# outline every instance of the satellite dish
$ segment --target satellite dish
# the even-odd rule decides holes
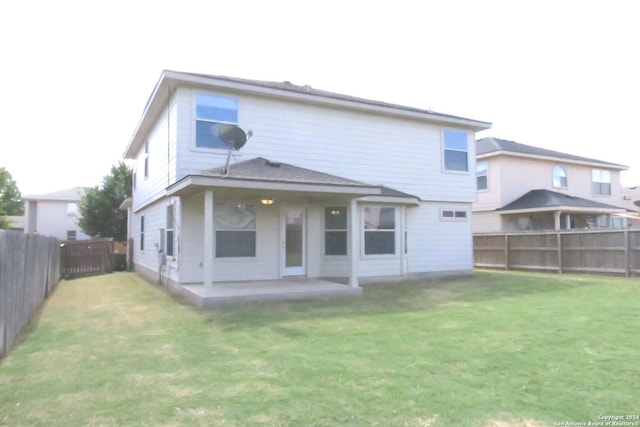
[[[230,159],[233,150],[238,150],[246,144],[248,138],[252,137],[252,131],[244,132],[239,126],[230,124],[221,124],[218,128],[218,135],[223,142],[229,146],[228,154],[226,163],[223,172],[227,177],[230,173],[229,166]]]
[[[248,138],[246,133],[241,128],[236,125],[226,124],[221,124],[218,128],[218,134],[221,140],[230,146],[233,150],[238,150],[243,147],[246,143]]]

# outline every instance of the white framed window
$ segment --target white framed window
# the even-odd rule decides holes
[[[77,236],[77,234],[76,230],[67,230],[67,240],[76,240]]]
[[[69,202],[68,204],[67,202],[66,213],[68,217],[78,218],[78,207],[77,203],[73,202]]]
[[[214,208],[214,220],[216,232],[216,258],[242,257],[256,257],[256,217],[255,206],[241,203],[223,203],[217,204]]]
[[[476,166],[477,188],[480,191],[488,189],[488,161],[477,161]]]
[[[609,171],[605,170],[593,169],[592,172],[592,188],[593,194],[598,195],[611,195],[611,176]]]
[[[145,141],[144,148],[144,154],[143,158],[144,164],[144,178],[148,178],[149,172],[149,145],[148,141]]]
[[[165,231],[166,239],[165,237],[166,243],[165,252],[167,256],[174,256],[174,205],[168,205],[166,212],[166,227]]]
[[[465,210],[445,209],[441,209],[441,220],[446,221],[467,221],[468,217],[468,212]]]
[[[347,255],[347,208],[344,206],[325,207],[325,255]]]
[[[555,165],[553,169],[553,187],[558,188],[568,188],[568,182],[567,175],[566,171],[564,167],[559,165]]]
[[[464,131],[448,129],[443,129],[444,151],[444,167],[446,171],[459,171],[468,172],[468,148],[467,133]]]
[[[221,140],[218,133],[218,129],[221,124],[237,124],[238,120],[238,101],[234,98],[224,96],[201,93],[197,93],[195,97],[196,125],[195,136],[196,134],[195,144],[196,148],[228,149],[228,145]]]
[[[364,207],[364,255],[391,255],[396,253],[396,231],[395,208],[391,207],[372,206]]]
[[[145,219],[143,214],[140,218],[140,250],[144,250],[144,243],[145,225]]]

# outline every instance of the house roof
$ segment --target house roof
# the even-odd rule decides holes
[[[308,84],[302,85],[298,85],[294,84],[289,81],[276,82],[272,81],[256,80],[218,75],[213,75],[193,73],[181,73],[181,74],[198,77],[209,78],[273,89],[282,91],[333,99],[348,101],[361,104],[365,104],[421,113],[436,117],[462,119],[462,117],[436,112],[429,109],[424,109],[380,101],[343,94],[314,88]],[[490,127],[490,123],[473,121],[487,126],[482,129]]]
[[[42,194],[35,194],[22,196],[23,200],[44,201],[62,201],[73,202],[81,200],[84,195],[87,189],[83,187],[74,187],[50,193]]]
[[[417,197],[397,190],[382,186],[369,184],[326,173],[304,168],[286,163],[272,161],[262,157],[258,157],[230,165],[227,173],[224,166],[208,169],[186,177],[169,187],[168,191],[169,195],[180,194],[194,187],[210,186],[292,191],[307,191],[312,192],[354,194],[360,196],[373,196],[379,201],[419,203]]]
[[[551,208],[576,209],[582,210],[587,209],[600,211],[604,210],[621,211],[626,211],[623,208],[561,193],[544,189],[532,190],[510,203],[495,210],[500,211],[545,210],[551,210]]]
[[[226,177],[234,179],[296,183],[303,183],[325,185],[352,186],[359,187],[371,187],[371,185],[357,181],[351,180],[337,176],[300,167],[285,163],[271,161],[261,157],[252,159],[229,165],[229,172],[227,176],[224,166],[214,168],[203,171],[193,175],[212,177]]]
[[[435,112],[428,109],[422,109],[352,96],[313,88],[309,85],[296,85],[287,81],[279,82],[246,79],[234,77],[183,72],[164,70],[161,75],[147,102],[140,120],[124,153],[124,158],[133,158],[144,142],[144,139],[158,117],[166,106],[170,95],[176,86],[184,85],[222,90],[229,90],[279,98],[284,98],[300,102],[311,103],[354,109],[382,114],[400,116],[437,123],[466,127],[475,131],[485,130],[491,128],[491,123]]]
[[[534,157],[539,157],[556,159],[571,162],[593,164],[615,169],[626,170],[627,166],[561,152],[519,143],[513,141],[489,137],[478,140],[476,144],[476,155],[480,158],[501,154],[513,154]]]
[[[381,191],[379,187],[333,175],[279,162],[271,161],[261,157],[251,159],[230,165],[227,172],[224,165],[189,175],[167,188],[168,195],[180,195],[196,190],[200,187],[219,187],[262,190],[332,193],[363,195],[380,195]]]

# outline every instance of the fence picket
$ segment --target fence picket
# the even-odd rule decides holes
[[[4,356],[9,350],[16,337],[45,299],[55,289],[60,277],[60,247],[57,239],[40,235],[32,235],[14,231],[6,231],[0,230],[0,357]]]

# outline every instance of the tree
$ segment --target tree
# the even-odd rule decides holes
[[[127,235],[127,213],[119,208],[125,198],[131,195],[132,171],[125,163],[120,162],[117,166],[111,166],[111,174],[104,177],[101,185],[88,189],[79,204],[80,215],[79,225],[84,232],[93,237],[108,237],[118,241],[126,241]]]
[[[16,183],[9,172],[4,167],[0,167],[0,229],[5,229],[9,227],[7,215],[16,216],[24,215],[24,204],[22,200],[21,195]]]

